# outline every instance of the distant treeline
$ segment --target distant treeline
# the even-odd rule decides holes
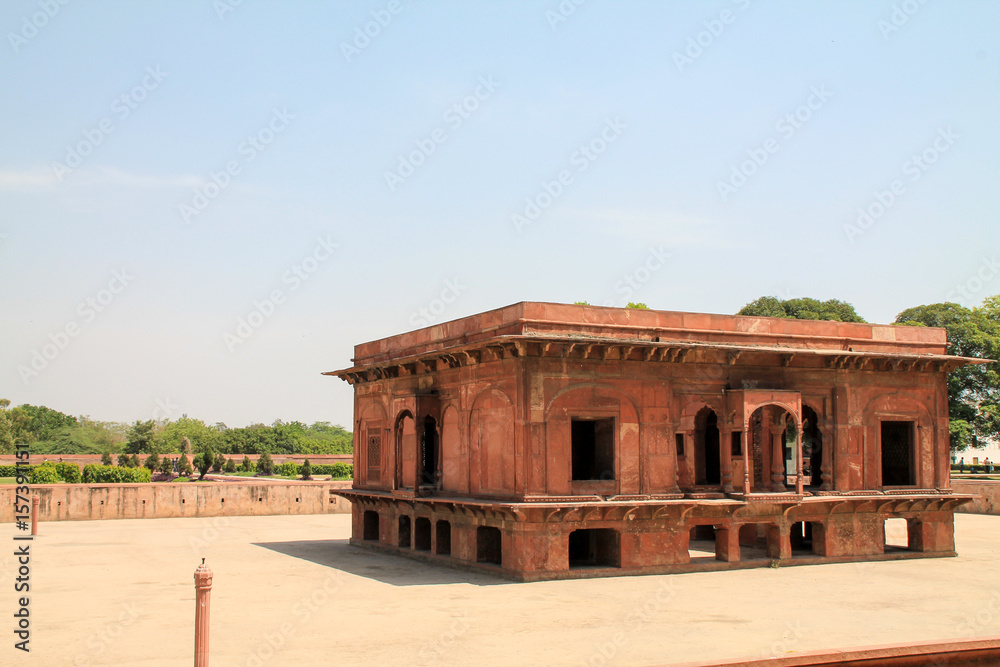
[[[137,421],[131,424],[115,422],[100,422],[84,417],[73,417],[44,406],[22,405],[11,409],[9,400],[0,398],[0,453],[12,453],[18,443],[28,443],[32,454],[151,454],[197,453],[207,451],[229,454],[352,454],[352,433],[340,426],[321,421],[308,425],[299,422],[275,421],[272,425],[256,424],[247,427],[229,428],[224,424],[207,425],[203,421],[183,416],[175,421],[165,420]]]

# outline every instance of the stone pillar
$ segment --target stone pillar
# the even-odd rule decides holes
[[[720,440],[719,444],[720,450],[721,475],[722,489],[724,493],[733,493],[733,475],[731,437],[732,430],[720,430]]]
[[[739,531],[738,527],[716,527],[716,560],[727,562],[738,562],[740,559],[740,554]]]
[[[830,491],[832,487],[833,475],[833,460],[834,450],[832,437],[832,433],[829,429],[821,428],[818,431],[820,435],[821,457],[821,490],[826,491]]]
[[[767,535],[766,548],[768,557],[774,559],[787,559],[791,557],[791,546],[789,525],[772,525],[767,527]]]
[[[749,437],[749,428],[740,432],[741,444],[741,449],[743,457],[744,473],[744,494],[749,494],[751,491],[751,468],[753,464],[753,459],[752,454],[749,450],[750,446]]]
[[[209,638],[210,616],[210,601],[213,573],[205,564],[203,558],[202,563],[196,570],[194,574],[196,593],[194,667],[209,667]]]
[[[803,432],[801,428],[797,428],[796,445],[796,455],[797,459],[796,464],[796,492],[798,495],[802,495],[804,491],[803,474],[803,447],[802,449]]]
[[[785,482],[785,465],[783,453],[783,438],[785,430],[784,426],[775,424],[770,430],[771,436],[772,472],[771,478],[772,484],[772,491],[781,493],[786,491]]]
[[[38,534],[38,519],[40,498],[37,493],[32,495],[31,520],[31,535],[34,536]]]

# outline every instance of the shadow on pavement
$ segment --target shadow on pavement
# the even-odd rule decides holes
[[[441,565],[414,560],[406,557],[380,553],[370,550],[351,546],[346,539],[333,540],[313,540],[255,543],[253,544],[291,557],[302,559],[358,576],[376,580],[394,586],[432,585],[465,583],[480,586],[514,583],[501,578],[455,569]]]

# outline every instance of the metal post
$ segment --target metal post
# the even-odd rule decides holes
[[[210,615],[210,602],[213,574],[211,570],[206,566],[203,558],[202,563],[194,573],[196,596],[194,667],[209,667],[209,637]]]
[[[31,535],[34,536],[38,534],[38,519],[40,498],[39,498],[38,494],[33,494],[32,497],[31,524]]]

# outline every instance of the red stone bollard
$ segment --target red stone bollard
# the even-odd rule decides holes
[[[37,494],[33,494],[32,499],[31,524],[31,533],[33,537],[38,534],[38,518],[40,498]]]
[[[210,614],[210,600],[213,572],[206,566],[203,558],[202,563],[196,570],[194,574],[196,593],[195,640],[194,667],[209,667],[209,636]]]

